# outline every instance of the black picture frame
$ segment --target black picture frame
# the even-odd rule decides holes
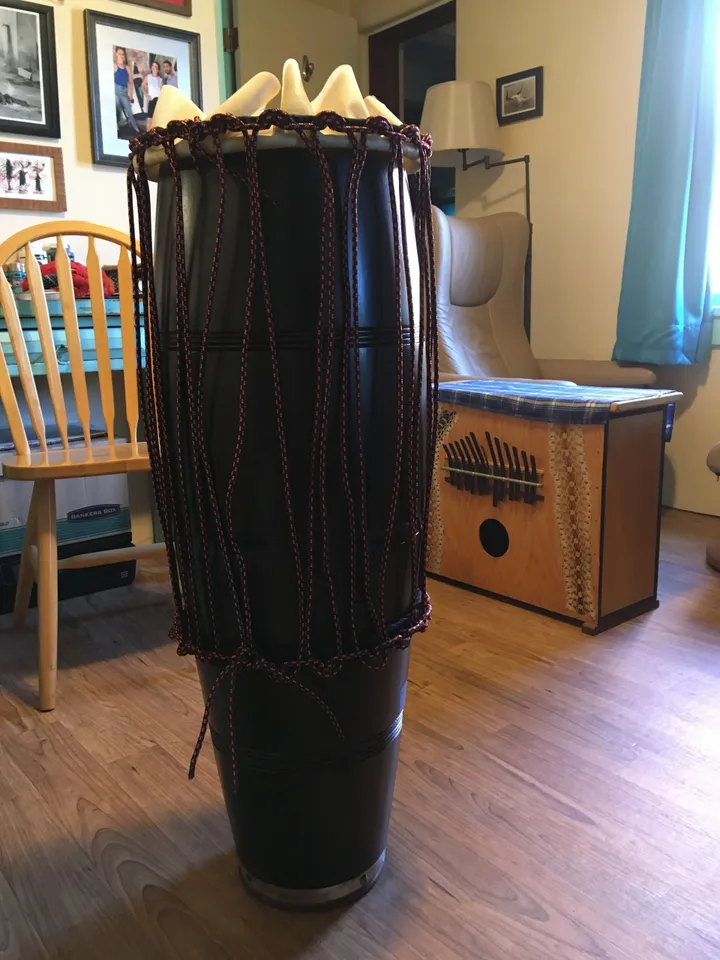
[[[188,17],[192,16],[192,0],[182,0],[181,4],[174,3],[169,0],[126,0],[124,1],[164,12],[178,15]]]
[[[117,29],[120,39],[123,31],[146,34],[149,40],[169,40],[187,45],[190,77],[190,88],[188,95],[198,107],[202,108],[200,37],[198,33],[168,27],[158,24],[86,10],[85,15],[86,47],[88,71],[89,104],[91,117],[93,160],[96,164],[127,167],[129,151],[122,153],[110,152],[104,143],[101,113],[97,32],[98,26],[106,26]]]
[[[54,11],[50,6],[26,2],[22,0],[0,0],[0,14],[5,10],[37,15],[38,21],[40,80],[36,81],[40,86],[40,96],[43,106],[44,121],[38,122],[2,116],[4,104],[0,104],[0,133],[56,139],[60,138],[61,133],[57,78],[57,68],[54,17]],[[13,95],[2,91],[4,77],[0,76],[0,93],[4,96],[13,96],[19,100],[25,100],[16,84],[13,85]],[[36,82],[32,76],[26,81],[33,86]],[[20,103],[19,110],[24,109]],[[28,79],[21,75],[22,80]]]
[[[502,126],[542,117],[544,109],[544,68],[540,66],[535,68],[498,78],[496,82],[496,107],[498,124]],[[519,99],[512,103],[508,102],[516,98],[527,98],[527,106]],[[514,94],[508,96],[508,90],[516,90]]]

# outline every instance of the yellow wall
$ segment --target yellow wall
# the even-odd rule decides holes
[[[240,78],[244,82],[261,70],[267,70],[281,77],[285,59],[293,58],[301,62],[305,53],[315,65],[315,71],[306,88],[310,97],[314,98],[320,91],[330,73],[340,64],[349,63],[357,70],[360,58],[360,44],[356,20],[346,13],[329,7],[340,7],[338,0],[327,0],[323,4],[306,0],[238,0],[237,8],[240,46],[238,53]]]
[[[646,0],[543,0],[542,4],[531,0],[458,0],[457,77],[484,80],[494,88],[497,77],[542,64],[545,69],[545,117],[512,125],[502,129],[502,143],[508,158],[530,153],[536,246],[534,265],[533,310],[533,345],[539,356],[608,357],[612,350],[631,194],[634,145]],[[524,212],[524,187],[522,167],[512,167],[500,172],[471,171],[457,178],[458,214],[476,216],[513,208]]]
[[[370,32],[398,21],[423,12],[432,7],[440,5],[448,0],[351,0],[351,12],[356,18],[361,31]]]
[[[632,184],[636,123],[646,4],[643,0],[519,0],[458,0],[458,78],[486,80],[493,86],[497,77],[542,64],[545,69],[545,117],[502,129],[506,156],[531,155],[535,240],[533,303],[533,346],[538,356],[609,359],[614,343]],[[710,367],[668,368],[660,372],[661,385],[685,390],[686,397],[668,453],[666,501],[680,508],[705,513],[720,513],[720,489],[704,464],[709,447],[720,438],[720,358],[716,350]],[[474,170],[458,176],[458,214],[479,215],[507,209],[524,210],[521,169],[509,168],[496,175]]]
[[[53,3],[58,57],[57,61],[62,137],[60,141],[41,140],[46,144],[59,143],[63,149],[68,210],[65,216],[108,224],[127,230],[127,204],[123,169],[93,165],[85,46],[84,11],[86,7],[96,11],[200,33],[203,94],[206,107],[219,103],[214,0],[194,0],[194,16],[187,18],[112,0],[64,0],[64,3]],[[7,235],[33,222],[48,219],[47,215],[4,210],[0,218],[2,236]],[[1,139],[27,141],[28,137],[12,137],[2,134]]]
[[[38,142],[62,145],[68,210],[64,217],[91,221],[128,230],[128,217],[124,169],[93,165],[85,46],[84,11],[86,7],[102,12],[200,33],[203,93],[205,107],[219,104],[214,0],[194,0],[195,15],[187,18],[108,0],[64,0],[64,3],[53,3],[56,36],[58,80],[62,138],[58,141],[43,139]],[[152,542],[150,486],[146,476],[129,477],[134,539],[137,543]],[[1,211],[0,216],[0,234],[3,238],[30,224],[57,216],[17,211]],[[33,138],[1,134],[0,139],[27,142]],[[82,255],[82,244],[71,241],[76,251]]]
[[[346,15],[351,14],[351,0],[312,0],[316,4]]]

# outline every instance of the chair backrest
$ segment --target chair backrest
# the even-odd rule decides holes
[[[64,220],[33,225],[0,242],[0,267],[16,258],[19,251],[24,250],[28,283],[54,418],[62,447],[68,449],[68,415],[46,294],[39,265],[30,246],[33,242],[49,238],[57,240],[56,258],[57,280],[76,411],[86,446],[91,446],[91,408],[70,261],[65,248],[65,238],[87,237],[87,269],[102,414],[109,443],[113,443],[116,411],[102,272],[95,241],[100,240],[115,244],[119,248],[117,267],[126,417],[130,441],[136,450],[139,413],[134,309],[129,236],[115,229],[84,222]],[[0,270],[0,301],[30,421],[41,451],[47,451],[46,425],[15,297],[4,271]],[[0,393],[14,445],[19,454],[29,454],[30,447],[14,386],[4,354],[0,350]]]
[[[440,357],[440,373],[482,378],[540,378],[541,374],[526,335],[523,314],[524,270],[529,240],[529,226],[525,217],[518,213],[501,213],[478,218],[449,217],[434,207],[433,216],[435,239]]]

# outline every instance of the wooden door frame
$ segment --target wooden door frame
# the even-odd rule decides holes
[[[402,116],[402,106],[400,102],[400,48],[403,43],[437,28],[456,22],[456,0],[448,2],[405,20],[389,28],[370,34],[368,38],[369,70],[369,91],[398,116]]]

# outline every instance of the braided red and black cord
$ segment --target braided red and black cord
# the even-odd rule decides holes
[[[328,111],[311,118],[300,118],[271,109],[254,118],[217,115],[207,120],[175,121],[132,140],[128,184],[141,396],[158,510],[168,552],[175,609],[172,633],[180,652],[223,667],[208,698],[201,734],[191,764],[192,776],[208,723],[215,690],[229,677],[232,686],[239,670],[262,671],[277,681],[294,684],[316,700],[338,726],[328,707],[297,676],[302,669],[330,677],[352,660],[380,668],[392,649],[406,647],[414,634],[428,626],[431,610],[426,590],[425,553],[437,411],[438,354],[430,184],[431,141],[412,125],[397,129],[381,116],[355,122]],[[323,181],[319,298],[316,328],[314,414],[311,436],[307,539],[303,555],[298,534],[298,504],[293,502],[278,351],[263,228],[263,193],[260,185],[258,135],[272,127],[297,136],[316,163]],[[299,620],[294,655],[271,661],[254,643],[246,564],[233,529],[233,506],[244,445],[250,316],[257,301],[265,318],[286,519],[295,570]],[[362,391],[358,281],[359,191],[372,137],[382,137],[388,157],[387,178],[391,209],[397,360],[395,394],[397,405],[397,438],[385,540],[380,560],[379,591],[372,595],[367,509],[367,480],[361,428]],[[203,429],[206,363],[215,285],[227,223],[225,212],[228,173],[243,183],[248,195],[249,223],[238,225],[250,233],[248,273],[238,371],[238,426],[229,479],[224,490],[218,490]],[[188,162],[216,170],[219,187],[218,223],[197,363],[192,358],[181,167]],[[172,383],[161,361],[147,153],[158,148],[175,187],[175,248],[177,355]],[[347,507],[350,573],[346,623],[339,613],[328,526],[327,459],[333,355],[341,351],[340,403],[342,486]],[[217,544],[235,615],[236,640],[232,654],[218,649],[211,589],[208,608],[200,602],[189,534],[190,504],[199,516],[206,581],[210,579],[209,542]],[[403,623],[393,627],[386,622],[385,593],[393,528],[403,481],[408,484],[412,548],[412,596],[418,600]],[[312,649],[311,624],[316,580],[321,575],[331,608],[335,653],[320,655]],[[321,134],[327,129],[345,136],[352,155],[345,191],[338,201]],[[228,133],[241,134],[245,155],[244,174],[228,167],[221,140]],[[175,457],[171,468],[167,403],[171,392],[175,392],[175,429],[189,455],[184,465]],[[404,161],[409,153],[416,160],[413,223],[408,223]],[[413,227],[420,268],[419,297],[413,298],[408,233]],[[361,597],[373,622],[374,640],[359,643],[357,615]],[[342,269],[342,326],[337,334],[337,270]],[[412,360],[405,370],[406,323],[403,294],[406,302]],[[349,437],[355,437],[357,469],[349,469]],[[343,254],[338,264],[334,256],[338,232]],[[210,617],[201,630],[201,607]]]

